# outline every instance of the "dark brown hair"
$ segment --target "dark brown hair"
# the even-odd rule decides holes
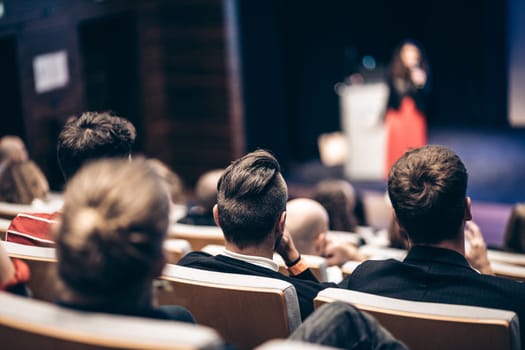
[[[267,238],[280,216],[285,210],[287,198],[287,188],[280,172],[279,162],[268,151],[257,150],[233,162],[225,171],[219,180],[217,201],[219,212],[219,222],[226,239],[242,248],[247,246],[259,244]]]
[[[90,160],[105,158],[127,157],[131,154],[132,148],[136,135],[136,131],[132,123],[125,119],[120,117],[114,116],[108,113],[86,112],[79,117],[69,120],[65,125],[58,138],[57,153],[59,164],[65,178],[68,179],[74,175],[80,168],[85,163]]]
[[[428,145],[407,152],[392,166],[388,178],[388,192],[399,223],[405,230],[412,243],[431,244],[457,237],[465,213],[466,193],[468,178],[467,170],[459,157],[452,151],[444,146],[434,145]]]

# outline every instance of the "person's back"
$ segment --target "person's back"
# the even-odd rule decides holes
[[[179,264],[185,266],[215,271],[269,277],[284,280],[293,284],[298,295],[302,318],[306,318],[313,310],[313,299],[319,291],[327,286],[318,282],[301,258],[290,237],[285,231],[287,188],[276,159],[266,151],[255,151],[244,156],[231,164],[224,172],[218,182],[217,204],[213,207],[213,214],[216,222],[224,234],[226,243],[224,252],[216,256],[209,255],[203,252],[192,252],[183,257]],[[290,277],[278,272],[279,266],[272,260],[275,250],[282,256],[287,266]]]
[[[131,155],[132,147],[136,134],[134,126],[126,119],[105,113],[85,112],[80,117],[69,120],[65,125],[58,138],[57,153],[59,165],[66,181],[70,178],[85,164],[94,160],[106,158],[127,158]],[[19,214],[12,221],[6,233],[6,240],[27,245],[48,246],[53,246],[53,238],[50,232],[50,225],[54,224],[59,216],[59,212],[43,213]]]
[[[59,305],[79,310],[112,313],[152,318],[193,322],[193,318],[186,309],[177,307],[161,308],[154,307],[152,292],[153,279],[159,276],[165,264],[162,247],[166,234],[169,222],[170,201],[166,189],[158,176],[144,159],[131,160],[110,160],[106,159],[86,165],[68,183],[64,198],[64,205],[61,217],[55,228],[58,263],[58,274],[63,286],[59,293]]]
[[[476,226],[471,224],[470,198],[466,196],[467,180],[467,172],[459,157],[445,147],[431,145],[409,151],[395,163],[390,172],[388,182],[389,195],[399,224],[406,233],[412,247],[404,261],[389,260],[364,262],[340,285],[346,288],[391,297],[421,301],[481,306],[515,311],[520,319],[521,329],[525,329],[525,285],[508,279],[481,274],[470,266],[465,257],[465,235],[479,234]]]

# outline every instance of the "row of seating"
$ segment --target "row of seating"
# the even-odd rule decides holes
[[[190,310],[200,325],[208,326],[216,330],[221,338],[241,349],[251,349],[269,339],[287,337],[301,322],[296,292],[292,285],[284,281],[261,277],[212,272],[168,264],[156,286],[157,299],[161,305],[182,305]],[[435,304],[400,300],[340,289],[327,289],[319,293],[315,301],[317,307],[324,303],[337,300],[348,302],[372,314],[397,337],[405,342],[413,349],[424,349],[451,348],[450,339],[454,339],[458,349],[515,349],[519,344],[519,328],[515,314],[511,312],[466,306]],[[44,248],[19,245],[15,243],[2,242],[10,256],[23,259],[30,264],[34,278],[30,285],[37,299],[54,300],[53,293],[56,287],[56,278],[51,277],[56,266],[53,248]],[[24,314],[41,313],[39,307],[30,312],[13,312],[23,301],[16,303],[2,303],[12,316],[0,316],[2,327],[7,327],[12,317],[23,318]],[[33,300],[27,300],[30,305],[41,305]],[[45,321],[46,326],[52,327],[53,322]],[[473,331],[483,336],[471,337]],[[32,323],[31,315],[28,320],[19,323]],[[51,308],[56,315],[58,308]]]

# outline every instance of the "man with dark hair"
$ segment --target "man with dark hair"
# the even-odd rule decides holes
[[[126,119],[106,113],[86,112],[77,118],[73,118],[67,121],[58,138],[57,153],[59,165],[67,182],[87,161],[104,158],[125,158],[131,155],[132,146],[136,136],[135,127]],[[48,246],[54,246],[54,241],[49,230],[51,225],[55,223],[60,212],[50,213],[20,213],[12,221],[6,234],[6,240],[27,245]]]
[[[520,321],[520,328],[525,330],[525,285],[509,279],[481,274],[470,266],[465,257],[465,235],[481,235],[476,226],[471,224],[471,200],[466,194],[468,177],[466,168],[459,157],[452,151],[443,146],[429,145],[405,153],[393,166],[388,176],[388,191],[398,223],[407,234],[412,247],[404,261],[388,260],[363,262],[341,285],[349,289],[391,297],[420,301],[470,305],[515,311]],[[522,335],[522,347],[525,339]]]
[[[183,257],[179,264],[185,266],[214,271],[270,277],[286,281],[294,285],[298,295],[302,318],[306,318],[313,310],[313,299],[319,291],[331,285],[319,283],[305,264],[285,229],[287,193],[287,186],[280,172],[279,163],[269,152],[259,150],[248,154],[232,163],[224,172],[218,182],[217,204],[213,208],[214,219],[223,232],[225,239],[225,250],[216,257],[203,252],[192,252]],[[281,255],[288,267],[289,277],[278,272],[279,267],[272,259],[275,251]]]
[[[79,118],[75,118],[66,123],[58,138],[57,151],[58,162],[61,169],[66,180],[72,177],[81,167],[85,163],[90,160],[105,158],[114,158],[127,157],[131,155],[132,148],[136,135],[136,131],[132,123],[125,119],[108,113],[84,112]]]

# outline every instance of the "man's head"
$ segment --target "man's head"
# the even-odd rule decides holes
[[[203,213],[211,213],[214,205],[217,201],[217,185],[220,178],[224,171],[224,169],[214,169],[206,172],[200,176],[195,187],[195,192],[197,205],[203,210]]]
[[[136,136],[136,132],[134,126],[127,120],[121,117],[113,116],[108,113],[85,112],[79,117],[71,120],[66,123],[58,138],[57,153],[59,164],[63,174],[66,179],[71,178],[80,168],[85,163],[90,160],[105,158],[112,158],[127,157],[131,154],[132,146]]]
[[[388,178],[388,191],[398,222],[406,231],[412,243],[417,244],[433,244],[448,240],[454,240],[459,238],[465,220],[470,220],[470,201],[466,196],[468,176],[467,171],[461,160],[455,153],[443,146],[429,145],[408,151],[392,166]]]
[[[279,162],[267,151],[259,150],[248,154],[235,161],[225,170],[218,183],[217,206],[213,209],[217,224],[221,227],[227,241],[232,243],[241,248],[258,245],[267,240],[271,234],[283,232],[287,197],[287,186],[280,172]]]
[[[311,255],[323,255],[326,242],[326,234],[329,225],[328,214],[324,207],[316,201],[305,198],[299,198],[288,201],[286,208],[287,213],[286,228],[292,237],[296,247],[300,253]]]

